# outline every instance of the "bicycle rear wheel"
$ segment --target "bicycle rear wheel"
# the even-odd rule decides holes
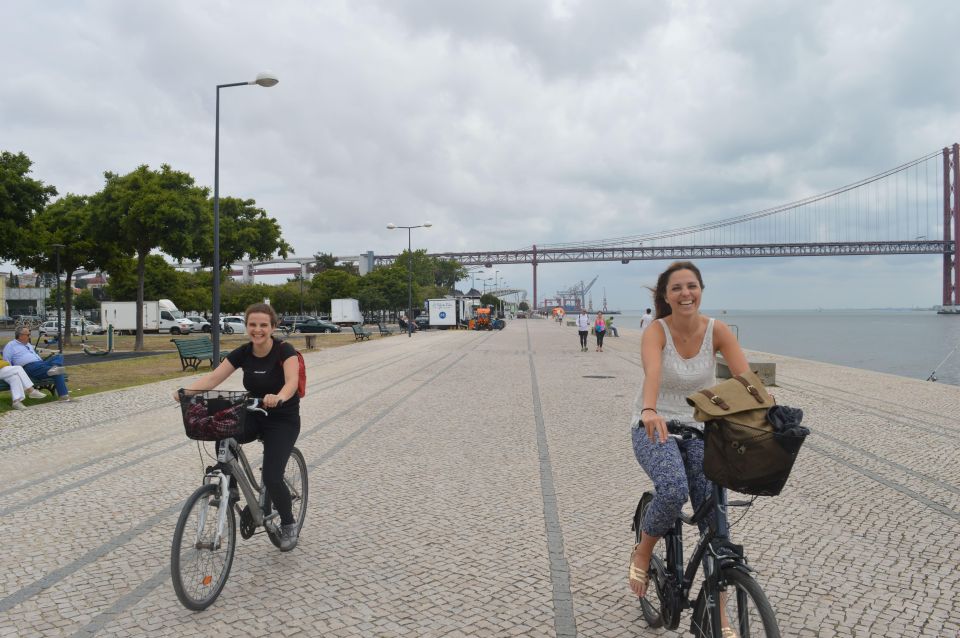
[[[291,495],[292,509],[297,528],[298,536],[302,528],[307,508],[308,496],[308,483],[307,468],[305,460],[299,449],[294,447],[289,458],[284,471],[284,481]],[[280,547],[280,540],[277,534],[268,532],[271,541],[275,546]]]
[[[227,510],[226,526],[219,546],[213,547],[221,505],[217,485],[209,484],[200,487],[189,497],[178,519],[171,547],[171,572],[174,589],[180,602],[187,608],[196,611],[205,609],[216,600],[226,583],[233,561],[236,544],[236,523],[234,510],[227,504],[222,504]]]
[[[735,568],[729,568],[722,571],[722,579],[727,585],[721,590],[720,601],[723,610],[721,614],[721,622],[732,628],[739,637],[757,637],[780,638],[779,627],[772,607],[759,584],[750,574]],[[713,634],[711,620],[712,610],[707,608],[703,601],[705,593],[701,592],[695,607],[691,629],[694,636],[705,638],[722,638]]]

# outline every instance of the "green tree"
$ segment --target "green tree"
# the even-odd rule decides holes
[[[28,234],[28,225],[34,215],[43,209],[49,200],[57,194],[56,189],[28,176],[31,171],[32,162],[23,152],[15,154],[5,151],[0,154],[0,260],[17,260],[30,257],[29,252],[24,252],[24,239]]]
[[[358,290],[358,298],[365,310],[386,310],[395,311],[407,308],[408,298],[408,275],[405,268],[393,263],[393,265],[377,268],[363,277]],[[413,303],[416,308],[422,301],[423,297],[420,291],[420,285],[413,283]]]
[[[255,200],[230,197],[221,197],[219,201],[220,231],[220,269],[245,258],[253,260],[268,260],[276,255],[285,258],[293,252],[292,247],[283,240],[279,223],[276,219],[268,217],[266,211],[256,206]],[[212,266],[213,240],[213,203],[211,199],[207,204],[208,212],[196,251],[199,261],[206,266]]]
[[[482,306],[488,305],[492,305],[499,308],[500,302],[499,298],[494,295],[490,293],[486,293],[480,297],[479,301]]]
[[[99,303],[90,289],[84,289],[77,294],[74,299],[74,305],[78,311],[89,311],[99,308]]]
[[[192,257],[199,257],[203,250],[195,240],[202,235],[205,218],[206,189],[197,187],[189,174],[174,170],[164,163],[159,171],[150,170],[148,166],[142,165],[132,172],[122,176],[109,172],[105,173],[106,184],[103,189],[91,199],[94,223],[101,241],[111,246],[117,253],[136,258],[137,293],[137,327],[135,350],[143,350],[143,301],[147,259],[153,250],[158,249],[179,260]]]
[[[341,270],[355,275],[359,275],[359,269],[355,264],[349,263],[345,263],[337,264],[336,258],[333,254],[320,252],[313,255],[316,261],[308,266],[308,271],[315,274],[323,272],[327,270]]]
[[[340,298],[356,298],[358,293],[359,277],[341,270],[327,270],[314,276],[311,282],[311,288],[316,294],[320,309],[327,312],[331,310],[331,299]]]
[[[467,269],[455,260],[449,260],[437,258],[433,258],[434,266],[434,283],[445,291],[450,292],[454,290],[457,282],[467,277],[468,273]]]
[[[65,323],[70,326],[73,303],[73,275],[80,268],[90,269],[95,267],[103,250],[95,243],[96,236],[91,227],[91,213],[87,197],[69,194],[51,204],[34,216],[30,224],[30,235],[22,240],[28,254],[17,261],[18,265],[32,268],[39,272],[55,272],[57,265],[56,251],[53,247],[56,243],[62,246],[59,251],[59,266],[64,275],[64,295]],[[71,344],[71,332],[65,331],[64,344]],[[60,308],[59,304],[51,307]]]
[[[185,288],[183,274],[179,273],[162,255],[152,254],[145,258],[144,263],[142,285],[137,272],[138,266],[137,260],[132,258],[117,258],[108,265],[109,281],[107,288],[107,294],[112,301],[137,301],[138,290],[143,289],[143,300],[171,299],[179,306],[177,300]]]
[[[518,305],[518,309],[525,312],[529,311],[530,308],[529,304],[525,301],[521,301]]]

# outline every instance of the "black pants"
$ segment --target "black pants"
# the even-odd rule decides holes
[[[603,339],[605,334],[605,330],[603,331],[595,331],[596,339],[597,343],[597,347],[602,348],[603,344]]]
[[[281,518],[281,523],[287,525],[295,522],[292,511],[292,503],[291,496],[283,478],[285,468],[300,432],[300,417],[298,412],[290,415],[273,413],[266,416],[256,412],[247,413],[245,437],[236,439],[241,443],[247,443],[260,438],[263,442],[264,454],[262,468],[262,478],[270,498]]]
[[[581,348],[586,348],[588,339],[588,331],[579,331],[579,335]]]

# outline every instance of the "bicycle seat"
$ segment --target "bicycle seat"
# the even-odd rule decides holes
[[[685,440],[696,438],[703,439],[703,431],[692,426],[686,425],[678,421],[669,421],[667,424],[667,429],[670,434]]]

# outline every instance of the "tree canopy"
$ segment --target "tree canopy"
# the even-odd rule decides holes
[[[57,194],[56,188],[28,176],[31,171],[32,162],[23,152],[14,154],[4,150],[0,155],[0,260],[18,260],[28,255],[23,246],[24,237],[28,236],[27,227],[33,216],[44,208],[49,200]]]

